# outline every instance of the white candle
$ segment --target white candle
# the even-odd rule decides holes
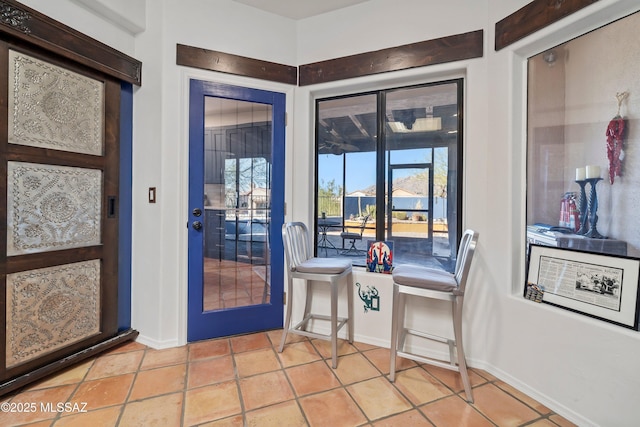
[[[576,176],[575,180],[578,181],[582,181],[586,179],[586,168],[584,167],[578,167],[580,168],[576,168]]]
[[[601,177],[601,171],[599,166],[592,165],[588,165],[587,167],[586,165],[586,179],[590,179],[599,178]]]

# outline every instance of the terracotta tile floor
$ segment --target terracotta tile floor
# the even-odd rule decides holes
[[[256,426],[260,427],[319,426],[407,426],[520,426],[549,427],[574,425],[549,409],[482,370],[473,369],[470,374],[475,400],[474,404],[467,404],[458,373],[415,363],[402,358],[398,360],[399,371],[395,384],[388,381],[389,350],[365,344],[340,342],[338,368],[330,369],[329,342],[291,336],[282,355],[276,352],[282,330],[272,331],[194,343],[178,348],[154,350],[134,342],[128,343],[0,399],[2,403],[19,412],[0,412],[0,426],[127,426]],[[58,401],[62,403],[60,412],[56,411]]]

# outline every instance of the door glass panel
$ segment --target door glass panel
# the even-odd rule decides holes
[[[205,311],[270,303],[270,260],[269,227],[271,216],[271,166],[272,140],[271,128],[272,106],[264,104],[213,97],[207,97],[205,103],[205,162],[204,166],[205,212],[203,275],[203,302]]]

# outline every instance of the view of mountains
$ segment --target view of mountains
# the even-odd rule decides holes
[[[394,179],[393,184],[393,190],[397,190],[401,189],[418,196],[428,196],[428,192],[427,183],[421,175],[411,175],[410,176]],[[372,185],[360,190],[356,190],[369,195],[375,195],[375,185]]]

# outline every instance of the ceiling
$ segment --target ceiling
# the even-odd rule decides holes
[[[278,15],[296,20],[302,19],[344,8],[360,3],[362,3],[369,0],[234,0],[234,1]]]

